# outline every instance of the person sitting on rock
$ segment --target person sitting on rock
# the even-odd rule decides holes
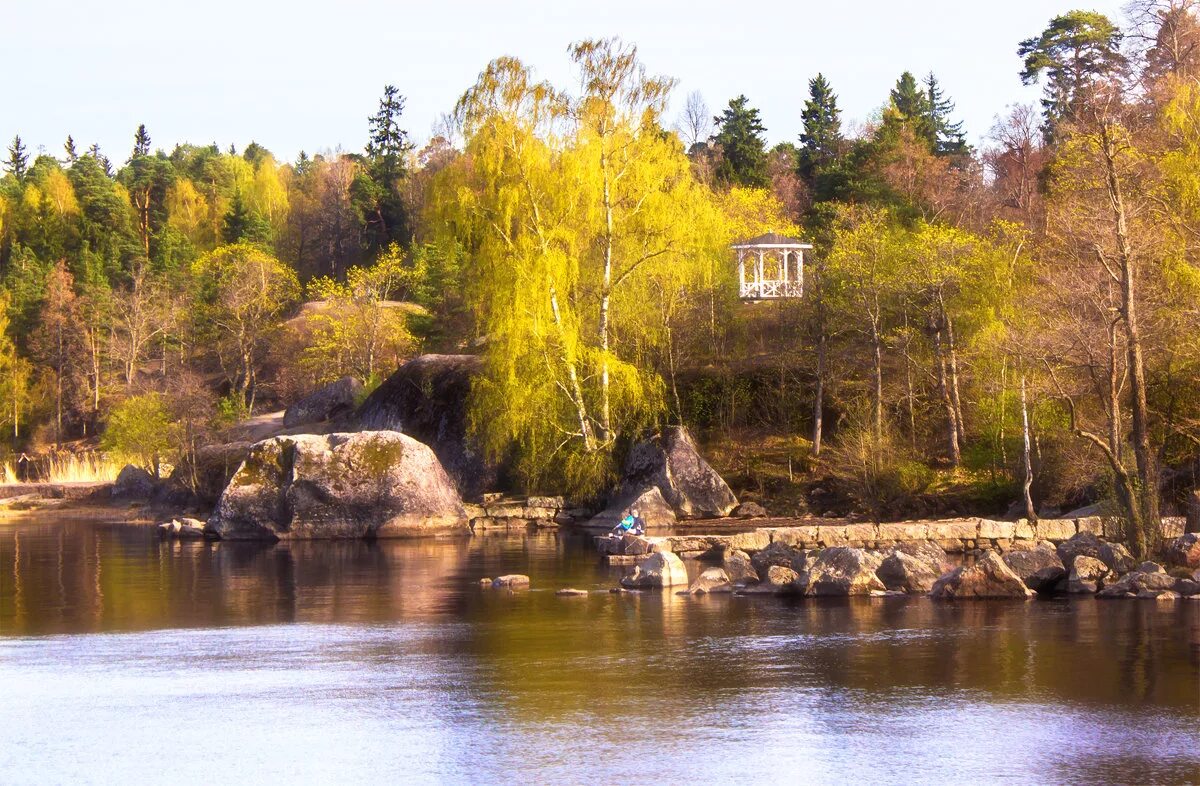
[[[625,515],[609,534],[615,537],[620,537],[626,534],[632,534],[639,535],[644,534],[644,524],[641,520],[636,509],[632,509]]]

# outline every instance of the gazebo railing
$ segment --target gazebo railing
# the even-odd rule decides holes
[[[754,281],[741,281],[739,298],[750,300],[788,298],[798,298],[803,296],[803,281],[788,281],[776,280]]]

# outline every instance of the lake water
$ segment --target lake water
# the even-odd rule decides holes
[[[151,528],[76,520],[0,521],[0,784],[169,783],[829,783],[1200,783],[1200,603],[1078,600],[937,603],[924,598],[816,600],[718,596],[695,599],[664,592],[555,597],[558,587],[608,590],[623,571],[603,565],[581,537],[485,535],[469,539],[261,546],[160,542]],[[528,573],[534,589],[517,593],[480,589],[477,579],[508,572]]]

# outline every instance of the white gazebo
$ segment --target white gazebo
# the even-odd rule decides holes
[[[804,280],[804,251],[813,247],[798,239],[771,232],[735,244],[731,247],[737,252],[739,283],[739,297],[745,300],[758,300],[802,297]],[[747,263],[751,277],[747,279]]]

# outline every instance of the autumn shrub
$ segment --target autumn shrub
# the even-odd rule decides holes
[[[839,431],[836,441],[830,446],[825,460],[831,475],[839,481],[858,505],[868,511],[875,522],[892,517],[896,512],[911,506],[916,497],[928,489],[934,478],[934,472],[910,453],[886,423],[881,433],[876,433],[873,422],[867,413],[855,412]]]

